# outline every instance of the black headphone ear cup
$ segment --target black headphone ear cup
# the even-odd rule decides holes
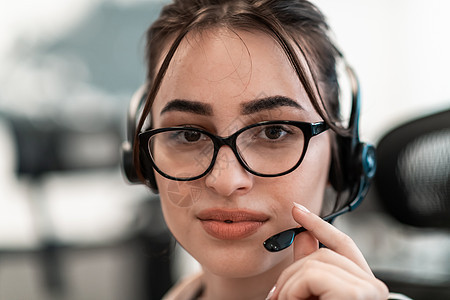
[[[127,140],[123,142],[121,147],[122,157],[121,163],[123,172],[130,183],[142,183],[135,168],[139,167],[142,174],[146,181],[146,185],[150,187],[153,192],[158,193],[155,177],[150,158],[146,157],[143,151],[139,151],[139,166],[135,165],[133,149],[134,138],[136,129],[136,123],[139,117],[140,111],[146,100],[147,95],[148,85],[144,84],[134,93],[130,101],[127,117]]]
[[[351,188],[359,184],[361,175],[368,180],[374,177],[376,170],[376,150],[373,145],[366,143],[358,142],[355,147],[352,144],[352,138],[348,137],[337,136],[336,141],[337,149],[334,149],[335,154],[333,156],[330,168],[329,180],[331,184],[336,191],[341,192],[348,188]]]
[[[124,141],[121,148],[122,160],[121,158],[122,169],[124,172],[124,174],[130,183],[140,183],[140,181],[137,175],[136,170],[134,164],[133,157],[132,146],[129,141]]]

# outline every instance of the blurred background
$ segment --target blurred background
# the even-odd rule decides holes
[[[143,83],[145,75],[144,33],[167,1],[157,0],[22,0],[0,2],[0,300],[87,299],[159,299],[172,282],[199,267],[173,243],[163,222],[157,197],[143,187],[126,185],[120,171],[120,145],[125,135],[125,115],[131,94]],[[355,239],[377,275],[387,280],[394,291],[407,293],[417,299],[448,299],[450,295],[450,233],[448,224],[450,204],[450,141],[449,116],[438,113],[450,110],[450,42],[448,38],[450,2],[432,0],[425,2],[416,0],[378,1],[343,0],[314,0],[328,18],[336,40],[360,78],[363,100],[361,130],[362,139],[380,145],[380,154],[394,152],[387,146],[402,138],[385,139],[388,132],[413,120],[436,114],[440,116],[435,154],[408,156],[410,164],[431,161],[437,165],[430,174],[438,178],[438,188],[427,178],[418,177],[413,186],[432,186],[438,195],[435,201],[421,200],[433,204],[426,219],[398,213],[404,208],[388,206],[400,197],[389,184],[375,186],[359,210],[338,219],[336,225]],[[382,172],[403,174],[387,159],[380,163]],[[427,127],[422,125],[408,127],[398,136],[414,135],[414,129]],[[424,174],[405,168],[407,174]],[[422,200],[436,197],[424,195]]]

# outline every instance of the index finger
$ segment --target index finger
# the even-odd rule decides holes
[[[365,270],[371,273],[371,270],[359,249],[351,238],[341,231],[329,223],[313,213],[303,206],[295,202],[292,212],[294,220],[306,229],[319,241],[328,248],[333,251],[348,258],[357,264]]]

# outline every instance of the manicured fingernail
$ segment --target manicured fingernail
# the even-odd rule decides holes
[[[310,213],[310,211],[304,206],[298,203],[294,202],[293,201],[294,206],[302,211],[306,213]]]
[[[270,300],[275,292],[276,288],[276,286],[273,286],[269,293],[265,299],[266,300]]]

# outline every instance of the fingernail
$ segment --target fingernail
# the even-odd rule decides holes
[[[270,300],[275,292],[276,288],[276,286],[273,286],[269,293],[265,299],[266,300]]]
[[[302,211],[306,213],[310,213],[310,211],[304,206],[296,202],[293,202],[294,206]]]

